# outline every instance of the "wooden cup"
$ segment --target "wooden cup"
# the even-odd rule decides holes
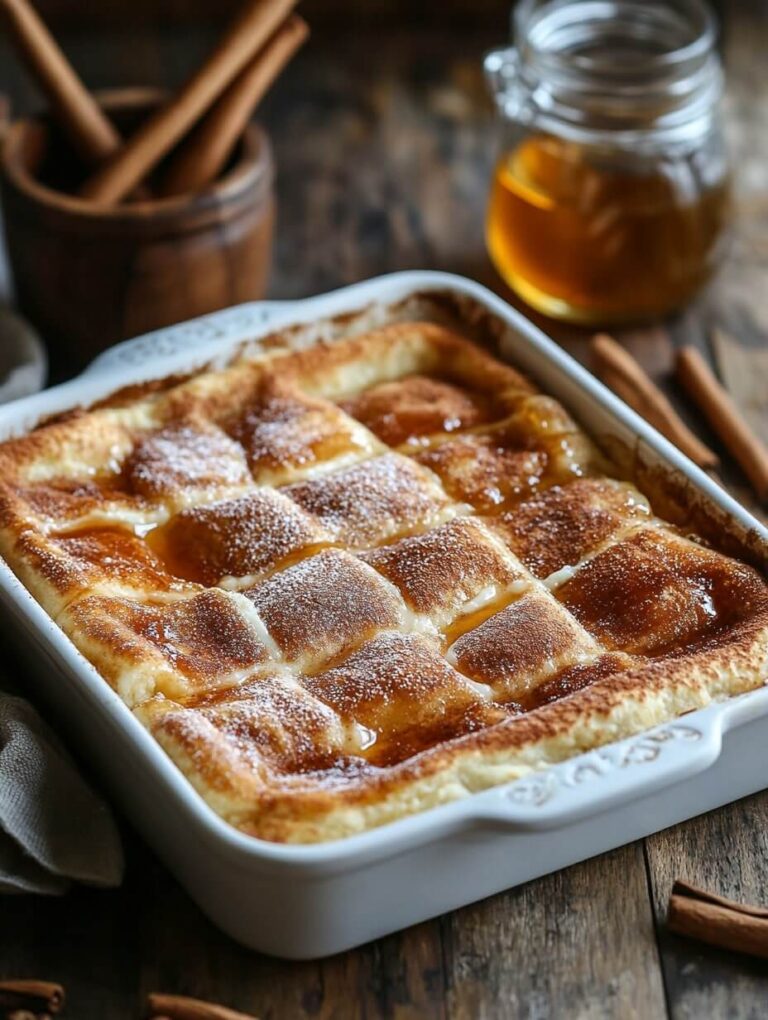
[[[78,169],[53,124],[43,118],[16,122],[8,129],[0,164],[0,178],[6,238],[20,309],[37,327],[49,347],[54,376],[68,375],[87,364],[99,351],[120,340],[264,295],[270,263],[274,216],[273,165],[269,140],[259,127],[249,124],[227,168],[213,184],[194,195],[135,202],[104,209],[65,192],[75,187]],[[101,100],[116,124],[129,132],[161,101],[159,92],[146,90],[122,90],[106,93]]]

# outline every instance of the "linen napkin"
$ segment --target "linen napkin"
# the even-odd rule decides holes
[[[74,881],[105,887],[118,885],[122,879],[123,859],[120,836],[106,803],[90,789],[54,733],[26,700],[0,690],[0,892],[64,893]]]

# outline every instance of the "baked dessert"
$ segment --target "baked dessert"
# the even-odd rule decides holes
[[[412,322],[296,351],[277,343],[219,370],[116,396],[104,405],[51,422],[0,446],[0,551],[20,579],[146,727],[211,806],[240,830],[274,841],[314,842],[349,835],[507,781],[764,683],[768,673],[768,587],[759,573],[655,516],[645,495],[612,473],[603,456],[560,405],[480,347],[434,324]]]

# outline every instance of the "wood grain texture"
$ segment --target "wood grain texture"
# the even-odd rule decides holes
[[[752,903],[768,900],[768,795],[761,794],[588,862],[340,956],[313,963],[280,963],[244,950],[215,929],[126,824],[128,876],[124,888],[108,893],[77,889],[64,899],[6,898],[0,904],[0,973],[64,981],[77,1020],[136,1020],[146,991],[155,989],[213,999],[268,1020],[301,1017],[317,1020],[475,1020],[551,1020],[763,1018],[768,1000],[766,965],[719,953],[664,933],[668,892],[675,876]],[[397,268],[432,267],[467,273],[510,297],[493,272],[483,249],[483,217],[487,185],[495,153],[495,133],[480,70],[481,54],[507,34],[508,5],[483,2],[484,18],[420,11],[411,22],[384,17],[385,3],[374,4],[373,24],[367,27],[360,6],[348,23],[318,24],[319,4],[306,11],[314,40],[292,63],[263,104],[263,117],[275,143],[278,167],[279,232],[271,296],[296,298]],[[676,346],[692,342],[714,360],[721,377],[757,426],[764,429],[768,388],[755,381],[768,345],[768,82],[768,16],[760,3],[742,0],[730,6],[726,37],[731,79],[728,118],[742,176],[733,260],[709,292],[684,314],[660,327],[622,332],[622,339],[700,436],[724,454],[694,409],[682,400],[669,375]],[[166,31],[136,20],[126,29],[68,35],[64,46],[90,85],[178,83],[209,48],[210,35],[192,26]],[[586,361],[588,334],[534,317],[580,360]],[[35,95],[0,52],[0,62],[17,108],[29,108]],[[748,494],[739,472],[725,458],[723,477],[741,498]],[[731,339],[711,345],[712,325],[719,325]]]
[[[635,843],[447,916],[442,920],[447,984],[447,1015],[458,1020],[495,1020],[498,1016],[540,1020],[550,1017],[568,1017],[577,1020],[629,1019],[637,1016],[662,1017],[665,1013],[663,985],[660,974],[641,845]]]

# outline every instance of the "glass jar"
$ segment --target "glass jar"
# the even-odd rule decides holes
[[[487,217],[486,239],[492,259],[507,283],[528,303],[549,316],[587,324],[641,320],[661,316],[682,306],[709,277],[723,249],[723,229],[728,217],[728,167],[719,114],[723,77],[712,14],[700,0],[522,0],[513,18],[514,47],[488,54],[484,67],[502,119],[503,149],[495,169]]]

